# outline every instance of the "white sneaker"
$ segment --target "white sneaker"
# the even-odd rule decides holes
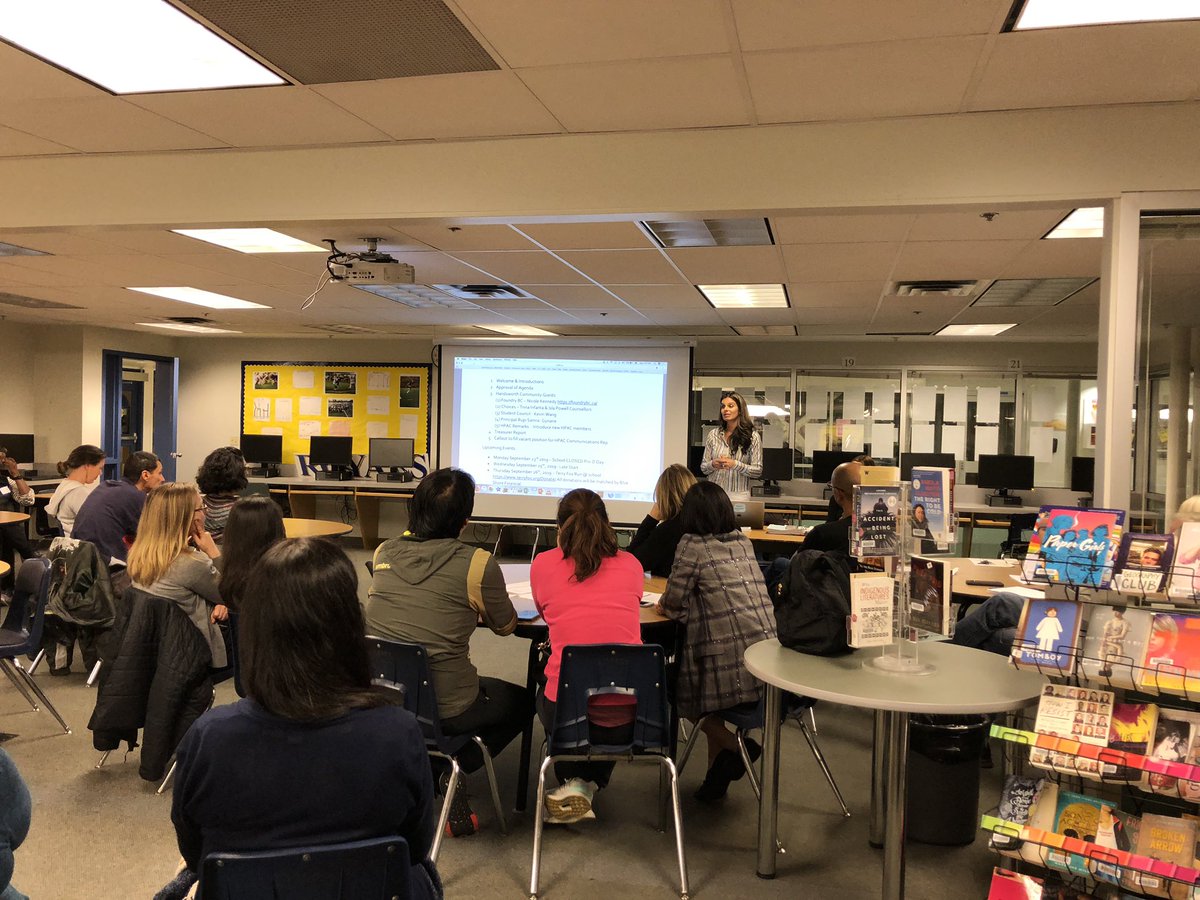
[[[578,778],[571,778],[565,783],[545,795],[544,805],[548,820],[557,823],[567,823],[581,820],[592,813],[592,801],[598,788],[595,783]]]
[[[577,823],[581,821],[593,821],[597,818],[594,810],[589,809],[586,813],[579,815],[570,814],[563,816],[553,815],[546,811],[543,820],[544,824],[553,825],[568,825]]]

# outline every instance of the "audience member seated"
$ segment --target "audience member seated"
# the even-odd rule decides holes
[[[0,510],[25,512],[31,509],[35,502],[34,490],[26,483],[16,460],[8,456],[6,449],[0,448]],[[23,559],[35,557],[35,551],[29,540],[26,522],[0,524],[0,560],[10,565],[10,571],[0,578],[0,583],[6,592],[11,590],[16,569],[15,553]]]
[[[659,607],[662,614],[687,626],[684,648],[680,651],[675,700],[679,716],[697,721],[706,715],[760,702],[761,686],[745,667],[742,657],[748,646],[776,636],[774,614],[750,540],[737,527],[733,507],[726,493],[714,483],[700,482],[687,491],[680,514],[684,533]],[[707,740],[709,769],[695,798],[708,802],[723,798],[730,782],[746,773],[734,733],[717,717],[704,720],[703,729]],[[753,760],[761,748],[749,739],[746,744]]]
[[[665,577],[669,574],[682,533],[678,515],[685,493],[698,480],[686,466],[677,463],[667,467],[660,476],[654,490],[655,501],[629,545],[628,549],[652,576]]]
[[[849,554],[849,532],[854,499],[853,494],[853,487],[861,483],[862,471],[862,463],[851,461],[836,467],[831,478],[830,485],[833,491],[833,499],[840,505],[841,517],[814,527],[806,536],[801,548],[828,551],[836,550]]]
[[[136,534],[139,520],[148,493],[163,483],[162,465],[154,454],[144,451],[136,451],[128,456],[122,468],[122,479],[103,481],[90,494],[77,512],[71,537],[91,542],[102,554],[104,559],[124,564],[128,553],[128,544]]]
[[[240,612],[242,672],[248,698],[209,711],[196,722],[179,745],[171,815],[184,863],[194,879],[205,856],[217,852],[252,852],[399,835],[408,841],[414,897],[429,900],[443,896],[435,868],[427,861],[434,827],[433,790],[425,743],[415,719],[372,683],[355,571],[347,555],[329,540],[306,538],[281,542],[267,551],[245,589],[250,601]]]
[[[71,537],[76,517],[81,507],[97,484],[103,469],[105,458],[104,450],[92,445],[80,445],[70,452],[66,460],[57,464],[57,470],[64,478],[57,486],[46,508],[47,512],[56,518],[65,537]]]
[[[203,497],[205,514],[204,527],[212,536],[215,543],[221,546],[230,510],[248,484],[245,460],[240,450],[234,447],[222,447],[211,452],[204,460],[197,473],[197,485]]]
[[[1012,648],[1024,603],[1024,599],[1020,595],[1006,591],[997,591],[971,609],[958,621],[951,641],[956,644],[1009,656]]]
[[[513,633],[518,621],[499,566],[490,553],[458,540],[474,508],[475,484],[469,473],[449,468],[430,472],[417,487],[409,506],[409,528],[401,537],[384,542],[374,554],[373,577],[366,606],[367,634],[419,644],[426,648],[445,734],[471,734],[479,736],[493,757],[499,754],[522,730],[532,713],[525,688],[493,677],[481,677],[470,659],[469,642],[480,620],[499,636]],[[478,823],[463,785],[458,786],[448,826],[455,837],[475,832]],[[482,754],[471,744],[458,758],[464,770],[470,772],[483,766]]]
[[[843,514],[842,506],[836,495],[830,495],[826,522],[834,522],[841,518]],[[864,466],[875,466],[875,461],[871,456],[866,454],[860,454],[851,460]]]
[[[197,628],[210,648],[213,668],[222,669],[228,664],[225,643],[220,627],[216,623],[227,618],[228,612],[219,595],[217,572],[212,562],[221,553],[203,527],[204,506],[194,484],[170,483],[159,487],[149,493],[138,527],[138,535],[129,552],[127,570],[134,587],[145,592],[174,602]]]
[[[17,890],[11,882],[14,870],[13,852],[21,845],[28,833],[32,809],[30,793],[14,763],[6,751],[0,748],[0,900],[30,900],[27,896]]]
[[[530,581],[535,604],[548,626],[551,652],[545,671],[545,683],[537,698],[538,713],[547,732],[553,729],[562,649],[571,645],[610,643],[640,644],[640,605],[644,581],[642,565],[631,553],[620,551],[602,499],[590,489],[574,489],[561,499],[557,513],[558,547],[539,554],[531,564]],[[554,765],[560,786],[545,795],[545,822],[566,824],[593,817],[592,805],[596,791],[608,785],[614,766],[613,762],[565,762]],[[591,719],[593,739],[602,742],[596,727],[625,733],[624,742],[636,710],[636,700],[616,695],[596,695]],[[623,742],[614,734],[612,743]]]
[[[246,586],[266,551],[287,537],[278,505],[269,497],[257,495],[239,499],[230,509],[225,529],[225,540],[216,563],[220,572],[218,591],[222,601],[231,612],[238,612],[246,596]]]

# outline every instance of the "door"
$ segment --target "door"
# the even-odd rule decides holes
[[[177,473],[177,457],[178,359],[116,350],[103,350],[103,430],[102,445],[106,452],[105,478],[119,478],[122,463],[129,453],[144,449],[154,453],[162,461],[164,480],[175,481]]]

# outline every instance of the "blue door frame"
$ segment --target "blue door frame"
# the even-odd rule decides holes
[[[105,478],[119,478],[121,435],[120,419],[123,363],[125,359],[148,360],[156,363],[154,376],[153,447],[142,447],[155,453],[162,462],[164,479],[168,481],[176,480],[178,384],[178,358],[127,351],[106,350],[102,352],[103,403],[103,447],[109,455],[106,459]]]

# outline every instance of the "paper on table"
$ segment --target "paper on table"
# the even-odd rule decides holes
[[[367,411],[368,415],[387,415],[389,411],[389,397],[384,395],[369,395],[367,399]]]
[[[842,427],[842,451],[849,452],[861,453],[863,449],[864,426],[860,424],[844,424]]]
[[[526,580],[524,581],[509,583],[506,585],[508,592],[510,598],[532,601],[532,593],[530,581]]]
[[[930,423],[914,423],[911,428],[911,451],[915,453],[930,453],[934,451],[934,425]]]
[[[417,416],[411,415],[402,415],[400,419],[399,437],[404,438],[409,438],[416,439],[418,430],[418,420]]]
[[[291,422],[293,414],[293,402],[291,398],[277,398],[275,401],[275,420],[281,422]]]
[[[310,370],[293,370],[292,375],[293,389],[312,389],[315,383],[314,376],[314,372]]]
[[[1043,427],[1034,426],[1029,428],[1029,437],[1028,452],[1038,460],[1047,461],[1053,454],[1053,445],[1054,429]]]
[[[384,438],[388,436],[389,427],[389,423],[377,421],[369,421],[366,426],[366,430],[368,438]]]
[[[944,425],[942,429],[942,453],[953,453],[956,460],[961,460],[965,458],[965,447],[966,425]]]
[[[976,460],[981,454],[994,455],[998,453],[998,443],[999,429],[998,425],[976,426],[975,437],[975,450]]]
[[[1008,592],[1029,599],[1045,599],[1045,592],[1026,587],[1007,587],[989,589],[989,593]]]
[[[368,389],[373,391],[378,390],[385,391],[390,389],[390,373],[386,372],[368,372]]]
[[[921,421],[930,422],[935,419],[937,388],[929,386],[913,387],[912,394],[913,399],[911,417],[913,421]],[[932,452],[932,446],[929,451],[913,451],[916,452]]]
[[[893,458],[893,450],[896,439],[896,426],[889,422],[872,422],[870,433],[870,440],[873,456],[888,458]]]
[[[644,592],[640,602],[642,607],[651,607],[656,605],[661,596],[662,593]]]
[[[843,417],[848,419],[857,420],[864,417],[865,403],[865,391],[861,389],[848,389],[843,392]]]
[[[965,423],[967,419],[967,388],[962,386],[944,388],[943,413],[942,417],[943,421]]]
[[[998,423],[999,419],[1001,391],[999,387],[978,387],[977,392],[976,417],[977,423]]]
[[[310,437],[321,434],[321,427],[322,423],[319,421],[309,421],[301,420],[298,425],[298,432],[300,437]]]
[[[301,397],[299,400],[299,416],[318,416],[322,414],[322,398],[318,397]]]

